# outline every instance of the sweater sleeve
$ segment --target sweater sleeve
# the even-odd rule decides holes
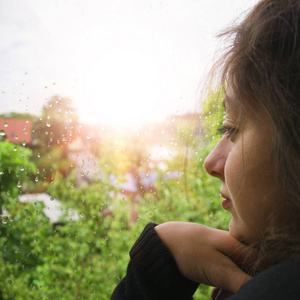
[[[133,246],[130,252],[130,261],[128,265],[126,275],[116,287],[112,295],[111,300],[133,300],[137,299],[152,300],[182,299],[186,300],[191,299],[199,284],[189,280],[181,274],[171,254],[159,237],[154,228],[158,224],[149,223],[144,230]]]

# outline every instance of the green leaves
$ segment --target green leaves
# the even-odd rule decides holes
[[[35,165],[31,162],[29,160],[32,154],[31,150],[18,145],[13,144],[6,140],[6,141],[0,143],[0,208],[4,205],[4,202],[10,198],[15,198],[20,193],[23,181],[27,179],[29,175],[34,173],[36,169]],[[5,203],[7,206],[10,203]]]
[[[153,192],[140,195],[123,195],[109,180],[109,174],[114,174],[119,177],[132,166],[136,171],[148,158],[142,146],[125,148],[121,145],[108,144],[103,140],[99,149],[99,161],[104,175],[88,184],[77,185],[76,177],[72,167],[64,174],[56,173],[53,182],[47,183],[47,193],[60,200],[66,211],[71,208],[78,213],[79,218],[76,222],[62,217],[60,224],[51,224],[43,213],[44,206],[41,202],[29,203],[19,203],[18,198],[24,181],[32,180],[31,185],[37,184],[33,180],[38,176],[39,184],[47,174],[47,170],[59,170],[71,166],[69,161],[62,162],[62,147],[52,147],[38,150],[40,154],[34,156],[40,167],[37,175],[35,164],[31,160],[31,150],[5,142],[0,142],[0,204],[6,208],[10,216],[2,218],[0,226],[0,298],[11,299],[109,299],[115,286],[125,274],[129,258],[129,251],[143,229],[148,222],[162,223],[169,221],[187,221],[196,222],[216,228],[227,229],[230,215],[222,209],[219,195],[220,185],[219,180],[208,175],[204,170],[203,163],[206,157],[219,138],[214,128],[218,127],[222,121],[224,112],[221,102],[215,102],[221,94],[211,93],[204,107],[200,121],[203,131],[196,133],[195,124],[179,126],[174,141],[177,146],[174,157],[166,163],[165,171],[155,169],[157,178]],[[211,288],[201,285],[194,297],[195,300],[208,299]],[[44,109],[44,115],[54,115],[56,99],[52,101],[52,111]],[[136,206],[137,222],[131,222],[132,207]],[[60,121],[64,119],[64,114],[57,113]],[[152,193],[158,193],[160,201]],[[62,104],[67,108],[69,103]]]

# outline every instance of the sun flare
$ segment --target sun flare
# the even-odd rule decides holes
[[[126,50],[122,49],[109,52],[92,62],[88,67],[85,76],[85,87],[86,107],[85,114],[88,114],[88,120],[93,123],[104,123],[112,125],[131,125],[147,121],[152,121],[159,118],[161,114],[159,107],[160,102],[163,95],[163,72],[162,67],[158,60],[151,56],[147,53],[140,50]]]

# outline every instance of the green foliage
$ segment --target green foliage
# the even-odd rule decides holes
[[[71,99],[58,96],[53,96],[42,109],[42,114],[40,118],[35,118],[33,122],[33,131],[34,151],[33,160],[39,172],[38,179],[39,181],[44,180],[51,181],[53,174],[57,171],[67,176],[73,162],[68,159],[68,152],[69,144],[73,141],[76,136],[78,125],[78,118],[72,105]]]
[[[0,114],[0,118],[10,118],[21,119],[25,119],[34,120],[38,118],[36,116],[29,113],[9,112],[11,113],[4,113]]]
[[[59,96],[55,96],[42,108],[42,114],[41,118],[34,123],[34,127],[33,138],[40,146],[44,145],[43,149],[47,152],[49,151],[49,147],[53,145],[57,145],[62,146],[64,150],[70,141],[72,141],[75,132],[78,125],[78,116],[76,115],[72,106],[72,101],[68,98],[64,98]]]
[[[222,126],[224,120],[225,112],[222,101],[224,97],[224,91],[221,89],[217,91],[210,91],[202,106],[203,112],[203,123],[205,130],[205,135],[208,140],[214,139],[215,135],[221,135],[217,133],[217,129]]]
[[[31,150],[18,145],[12,144],[7,140],[0,143],[0,207],[9,205],[9,199],[17,197],[21,190],[22,184],[28,177],[31,174],[35,171],[35,166],[32,162],[28,161],[32,154]]]
[[[15,198],[20,193],[19,183],[28,179],[28,173],[36,170],[29,160],[31,152],[27,149],[4,142],[0,144],[1,196],[6,195],[7,203],[11,203],[9,212],[10,216],[2,219],[0,226],[0,246],[2,250],[0,257],[0,299],[109,299],[114,288],[125,274],[129,258],[128,252],[148,222],[160,223],[174,220],[195,222],[221,229],[227,229],[229,215],[221,209],[220,188],[220,182],[206,173],[203,166],[203,161],[220,136],[214,132],[210,133],[210,128],[216,128],[222,121],[224,110],[214,102],[218,94],[211,93],[202,117],[204,124],[205,135],[195,136],[194,126],[181,126],[178,130],[176,154],[167,164],[167,169],[163,171],[157,169],[158,178],[154,189],[143,195],[126,196],[110,184],[108,175],[112,172],[120,177],[128,168],[136,169],[148,160],[142,149],[125,148],[121,145],[101,143],[100,163],[104,171],[103,176],[92,184],[78,185],[74,171],[71,171],[67,177],[57,173],[48,188],[48,193],[61,201],[67,210],[71,208],[77,211],[79,219],[75,221],[65,215],[58,224],[54,225],[44,216],[43,209],[48,209],[41,203],[19,203]],[[40,168],[50,162],[47,168],[53,168],[62,155],[53,148],[51,152],[45,150],[46,156],[39,158],[39,173],[44,171]],[[195,300],[208,299],[212,288],[201,284],[194,297]],[[138,216],[137,222],[132,222],[131,215],[135,204]],[[173,171],[178,171],[181,176],[171,176]],[[158,194],[159,198],[154,196],[154,192]]]

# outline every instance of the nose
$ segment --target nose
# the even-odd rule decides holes
[[[206,158],[204,162],[204,167],[208,174],[210,174],[210,175],[218,178],[224,182],[225,178],[224,174],[225,166],[229,151],[229,148],[227,144],[226,138],[224,135],[221,140],[219,142]]]

